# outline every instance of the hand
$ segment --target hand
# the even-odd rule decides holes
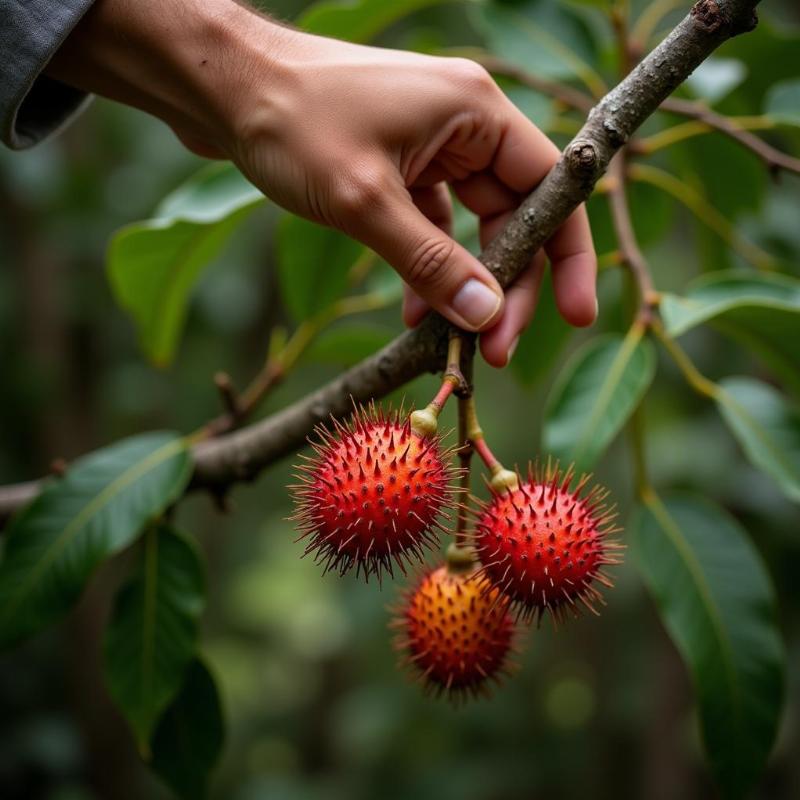
[[[481,332],[481,351],[490,365],[505,366],[518,336],[532,318],[544,265],[541,253],[505,294],[486,268],[451,237],[452,208],[448,184],[461,202],[479,217],[481,245],[485,245],[558,159],[557,148],[511,104],[483,68],[473,62],[355,45],[284,28],[227,0],[147,0],[133,5],[122,0],[99,0],[94,24],[122,28],[126,35],[115,47],[95,31],[76,52],[71,46],[58,58],[63,70],[75,72],[75,59],[86,59],[87,48],[97,50],[106,78],[100,92],[147,109],[167,120],[189,147],[202,154],[227,156],[269,197],[294,213],[343,230],[383,256],[407,282],[404,319],[415,326],[431,306],[462,328]],[[566,321],[588,326],[596,316],[595,281],[596,263],[585,209],[577,209],[548,244],[557,304]],[[159,13],[143,8],[157,2]]]

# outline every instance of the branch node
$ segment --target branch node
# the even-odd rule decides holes
[[[577,139],[571,143],[567,149],[565,156],[567,165],[570,171],[582,180],[593,181],[597,174],[599,166],[599,158],[596,145],[591,141],[584,139]]]
[[[723,11],[715,0],[698,0],[692,8],[690,14],[697,23],[705,32],[710,33],[714,32],[727,22]]]

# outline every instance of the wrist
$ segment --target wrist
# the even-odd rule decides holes
[[[184,135],[229,154],[244,122],[247,100],[255,83],[270,84],[280,70],[274,56],[280,51],[282,38],[291,32],[231,0],[116,0],[98,0],[48,65],[47,74],[75,87],[135,106],[160,118]]]

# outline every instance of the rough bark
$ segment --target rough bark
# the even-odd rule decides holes
[[[699,0],[675,29],[590,111],[586,123],[564,150],[559,161],[480,256],[503,286],[508,286],[567,217],[587,197],[617,151],[672,92],[726,39],[755,28],[757,0]],[[313,427],[331,415],[346,415],[352,402],[382,397],[421,374],[441,368],[445,360],[449,323],[433,313],[416,329],[399,336],[385,348],[305,398],[275,414],[235,432],[195,445],[193,487],[222,491],[233,483],[254,478],[262,468],[301,446]],[[0,489],[0,521],[36,494],[39,485],[35,483]]]

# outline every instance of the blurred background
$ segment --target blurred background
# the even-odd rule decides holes
[[[522,633],[522,670],[489,699],[457,710],[428,698],[395,665],[386,607],[396,599],[401,582],[379,586],[321,574],[294,542],[287,491],[291,464],[286,460],[232,494],[234,513],[221,513],[207,496],[193,496],[178,509],[177,525],[198,538],[208,556],[209,602],[202,645],[222,691],[229,735],[211,796],[233,800],[394,800],[529,800],[533,798],[706,798],[714,795],[700,751],[689,678],[653,609],[631,559],[614,571],[617,584],[600,619],[584,617],[555,632],[549,623]],[[203,163],[183,149],[166,126],[142,114],[99,99],[62,135],[26,153],[0,152],[0,484],[45,474],[56,457],[69,459],[126,435],[155,427],[189,431],[220,411],[211,376],[222,368],[242,387],[261,365],[271,327],[288,322],[277,285],[273,240],[278,210],[260,207],[199,282],[175,365],[159,372],[141,355],[132,322],[112,299],[104,269],[106,246],[116,228],[150,215],[160,199]],[[100,668],[100,639],[111,596],[128,566],[125,554],[97,574],[83,600],[64,624],[0,659],[0,796],[5,800],[132,800],[167,796],[139,762],[132,738],[107,697]],[[670,363],[662,363],[646,404],[647,442],[654,482],[661,488],[693,488],[716,499],[736,515],[750,532],[776,583],[790,665],[787,709],[773,758],[756,796],[771,799],[800,797],[800,614],[798,513],[769,480],[746,464],[711,406],[690,392]],[[664,165],[705,190],[715,208],[796,274],[800,273],[800,179],[785,174],[775,183],[752,155],[711,134],[664,155]],[[623,294],[620,275],[609,269],[600,278],[600,319],[593,330],[567,336],[561,350],[536,337],[537,322],[520,347],[521,368],[499,372],[478,367],[478,403],[486,432],[503,462],[524,464],[538,454],[542,406],[559,366],[575,346],[599,331],[620,329]],[[719,54],[729,84],[717,106],[732,113],[759,114],[766,89],[776,78],[800,74],[800,14],[793,0],[764,3],[759,31],[727,44]],[[702,270],[740,263],[735,255],[676,203],[648,186],[634,193],[635,221],[661,289],[678,289]],[[421,11],[382,34],[380,44],[427,50],[484,44],[467,3],[451,3]],[[711,377],[764,371],[728,340],[704,328],[687,336],[684,344]],[[263,413],[281,408],[342,369],[329,355],[305,359],[265,402]],[[623,436],[604,457],[596,476],[612,490],[624,525],[634,489]],[[590,7],[574,4],[598,71],[616,81],[609,34]],[[513,98],[561,143],[564,116],[546,99],[514,86]],[[591,201],[599,253],[613,249],[603,203]],[[401,330],[398,306],[367,317],[371,325],[391,333]],[[425,376],[406,389],[406,399],[427,400],[437,381]],[[269,10],[291,20],[307,3],[275,0]],[[712,70],[692,89],[697,97],[720,89]],[[784,131],[770,140],[797,155],[800,138]],[[540,348],[558,356],[533,371],[524,367]],[[671,121],[649,122],[651,133]]]

